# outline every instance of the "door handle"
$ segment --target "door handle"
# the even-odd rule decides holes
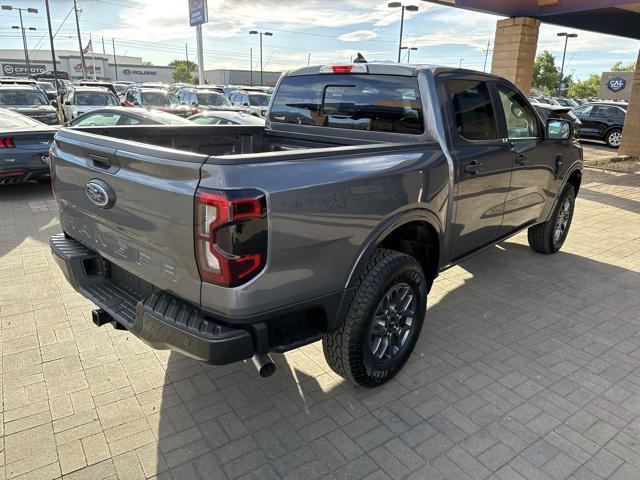
[[[515,157],[515,163],[522,165],[526,164],[528,160],[528,156],[524,154],[519,154],[519,155]]]
[[[464,168],[464,172],[469,174],[472,175],[476,175],[482,166],[482,163],[475,160],[474,160],[467,164]]]

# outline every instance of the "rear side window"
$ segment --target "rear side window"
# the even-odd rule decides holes
[[[369,75],[315,75],[287,77],[283,79],[277,91],[270,111],[270,121],[275,122],[335,128],[418,135],[424,133],[424,122],[417,78],[412,77]]]
[[[448,86],[450,99],[453,106],[457,130],[461,137],[473,141],[497,139],[496,118],[487,83],[483,81],[462,79],[458,80],[448,80]]]

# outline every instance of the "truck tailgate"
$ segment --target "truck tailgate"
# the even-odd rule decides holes
[[[159,288],[173,293],[199,305],[201,283],[194,253],[194,196],[200,177],[200,168],[208,156],[153,147],[153,156],[149,156],[149,147],[129,141],[63,129],[56,136],[53,148],[53,183],[60,210],[62,228],[69,235],[125,270]]]

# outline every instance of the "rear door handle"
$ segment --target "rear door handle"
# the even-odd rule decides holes
[[[472,175],[476,175],[482,166],[482,163],[474,160],[475,161],[472,161],[464,167],[464,172],[469,174]]]
[[[528,160],[528,156],[524,154],[519,154],[519,155],[515,157],[515,162],[520,165],[522,165],[526,164]]]

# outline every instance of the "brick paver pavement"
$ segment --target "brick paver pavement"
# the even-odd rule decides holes
[[[552,257],[532,253],[522,234],[443,274],[434,284],[423,334],[410,361],[395,381],[378,390],[362,390],[345,383],[328,369],[318,343],[277,357],[278,371],[271,379],[259,379],[249,364],[217,368],[198,363],[175,353],[153,351],[125,331],[94,327],[90,320],[91,304],[69,288],[49,253],[48,237],[59,229],[48,186],[29,185],[3,187],[0,191],[0,301],[1,341],[0,478],[134,479],[154,477],[160,479],[327,479],[552,479],[640,480],[640,174],[628,174],[582,185],[571,233],[562,252]]]

